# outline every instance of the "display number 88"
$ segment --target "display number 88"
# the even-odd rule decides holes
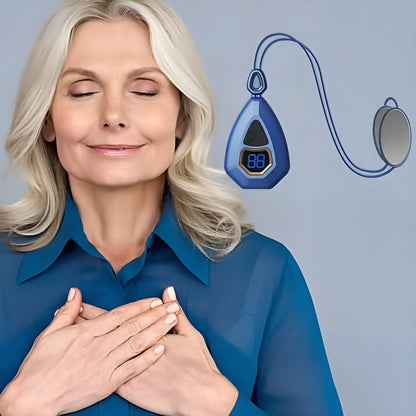
[[[264,153],[257,153],[259,154],[253,153],[248,154],[247,167],[249,169],[264,169],[266,164],[266,158]]]

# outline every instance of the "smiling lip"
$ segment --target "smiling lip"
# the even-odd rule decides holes
[[[98,153],[105,155],[112,156],[118,156],[127,155],[133,153],[143,146],[139,145],[140,146],[131,145],[98,145],[96,146],[89,146],[90,148]]]

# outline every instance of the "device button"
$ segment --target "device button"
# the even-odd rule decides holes
[[[248,146],[256,147],[260,147],[268,145],[268,140],[265,132],[261,124],[258,120],[254,120],[250,125],[245,136],[244,140],[244,144]]]

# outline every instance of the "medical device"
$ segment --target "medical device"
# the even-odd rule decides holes
[[[270,106],[262,96],[267,87],[266,77],[262,69],[263,60],[266,52],[273,44],[284,41],[294,42],[302,48],[311,63],[326,121],[336,148],[342,159],[349,169],[361,176],[372,178],[383,176],[404,163],[409,153],[411,145],[411,128],[410,123],[404,111],[399,108],[395,99],[390,97],[385,100],[384,104],[376,113],[373,125],[373,136],[376,150],[386,165],[376,170],[369,170],[358,167],[347,155],[342,145],[335,127],[329,106],[320,66],[315,56],[307,46],[290,35],[282,33],[275,33],[267,36],[260,42],[256,52],[253,69],[248,76],[247,89],[251,93],[251,97],[239,115],[231,131],[227,146],[225,160],[225,169],[228,174],[240,187],[253,189],[272,188],[288,173],[290,166],[288,148],[283,130],[275,114]]]

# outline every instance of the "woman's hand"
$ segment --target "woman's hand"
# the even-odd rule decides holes
[[[126,382],[118,388],[117,393],[128,401],[140,407],[161,415],[190,415],[194,416],[205,415],[229,415],[234,405],[238,395],[237,389],[219,372],[202,336],[190,323],[182,310],[178,315],[178,322],[173,329],[175,333],[167,335],[159,342],[165,346],[165,354],[153,365],[148,367],[146,371]],[[85,319],[90,319],[100,315],[104,310],[85,304],[81,317]],[[171,302],[176,298],[172,287],[164,291],[162,299],[166,302]]]
[[[45,416],[69,413],[86,407],[103,399],[114,392],[124,383],[143,372],[163,355],[164,349],[158,342],[175,324],[177,318],[171,312],[179,310],[178,304],[172,303],[163,305],[160,299],[145,299],[118,307],[93,319],[80,322],[79,315],[82,299],[80,291],[72,288],[70,294],[74,294],[58,312],[50,324],[36,339],[31,349],[20,367],[16,376],[2,393],[2,415],[40,415]]]

